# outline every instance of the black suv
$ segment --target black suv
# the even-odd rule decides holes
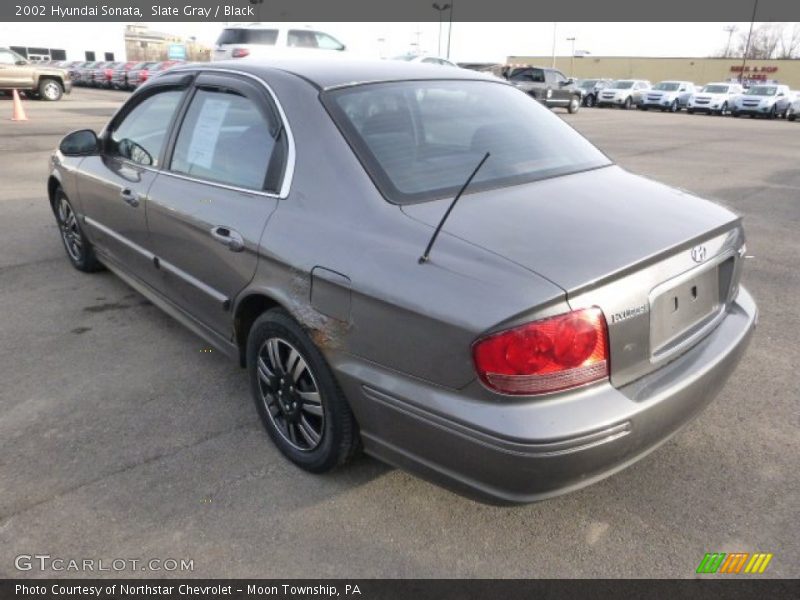
[[[511,69],[508,75],[508,80],[514,85],[523,90],[549,108],[559,107],[566,108],[570,114],[578,111],[581,104],[582,94],[580,89],[576,87],[574,80],[566,77],[563,73],[555,69],[542,67],[526,66]]]

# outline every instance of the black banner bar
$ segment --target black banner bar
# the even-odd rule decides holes
[[[426,599],[449,600],[529,600],[538,599],[566,600],[581,598],[606,599],[637,598],[668,598],[672,600],[734,600],[800,598],[800,581],[756,579],[732,575],[727,579],[671,580],[446,580],[388,580],[384,579],[298,580],[170,580],[52,579],[0,580],[0,599],[37,600],[48,599],[71,600],[138,600],[150,598],[192,600],[219,599],[246,600],[295,600],[300,599],[345,598],[361,600]]]
[[[401,22],[434,21],[439,18],[430,0],[397,0],[392,2],[375,0],[1,0],[0,5],[0,21],[79,22],[101,21],[114,22],[183,21],[255,22],[264,21],[338,22]],[[715,21],[742,22],[751,20],[755,0],[726,0],[722,2],[679,0],[660,2],[641,0],[574,0],[570,2],[507,0],[456,0],[453,4],[453,20],[465,22],[526,22],[557,21],[634,22]],[[789,0],[758,0],[755,21],[800,21],[800,2]]]

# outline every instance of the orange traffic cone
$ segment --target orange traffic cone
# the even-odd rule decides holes
[[[15,88],[13,91],[13,112],[12,121],[27,121],[28,119],[25,113],[18,91]]]

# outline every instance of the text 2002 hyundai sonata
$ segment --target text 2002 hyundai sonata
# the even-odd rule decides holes
[[[70,261],[83,271],[104,265],[195,332],[246,365],[258,411],[278,448],[301,468],[320,473],[348,460],[358,449],[457,489],[496,501],[527,502],[575,489],[618,471],[658,446],[707,406],[741,357],[756,320],[757,306],[739,282],[745,246],[740,219],[722,207],[624,171],[548,110],[505,82],[467,71],[404,63],[313,60],[181,67],[159,76],[136,92],[98,136],[88,130],[68,134],[53,157],[48,191]]]

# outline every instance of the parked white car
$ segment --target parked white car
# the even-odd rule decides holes
[[[733,109],[735,101],[744,91],[742,85],[738,83],[726,82],[713,82],[707,84],[698,92],[688,99],[687,107],[687,111],[690,115],[695,112],[705,112],[711,114],[724,115]]]
[[[597,100],[597,107],[610,106],[618,106],[622,108],[628,109],[640,103],[643,94],[651,88],[651,83],[646,80],[630,80],[618,80],[613,82],[610,86],[599,93]]]
[[[787,116],[788,109],[792,102],[791,91],[787,85],[768,84],[770,85],[753,85],[743,94],[736,99],[732,111],[733,117],[739,117],[740,115],[761,116],[772,119],[781,116]]]
[[[434,56],[422,55],[406,54],[398,56],[392,58],[392,60],[400,60],[415,63],[431,64],[458,68],[458,65],[447,59]]]
[[[696,91],[695,84],[687,81],[663,81],[658,83],[643,95],[638,107],[639,109],[646,110],[650,108],[659,109],[663,112],[668,110],[671,112],[678,112],[687,105],[688,100]]]
[[[790,121],[794,121],[800,117],[800,91],[793,91],[792,94],[793,101],[790,105],[786,112],[786,118]]]
[[[346,50],[346,46],[330,34],[305,26],[255,24],[226,26],[218,37],[212,56],[213,61],[253,57],[320,56],[325,54],[338,55]]]

